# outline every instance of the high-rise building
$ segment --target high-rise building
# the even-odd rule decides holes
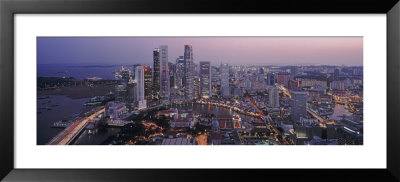
[[[152,100],[152,71],[151,67],[146,65],[145,67],[144,65],[144,90],[146,102],[148,104],[150,104]]]
[[[136,85],[137,87],[136,81],[131,79],[131,81],[130,79],[127,85],[127,99],[128,105],[127,103],[128,109],[133,110],[136,106],[136,95],[137,97],[136,92],[137,90]]]
[[[220,75],[221,77],[220,72],[220,66],[213,66],[211,67],[212,83],[219,83],[220,85]]]
[[[161,100],[163,104],[167,104],[169,103],[170,91],[170,79],[168,65],[168,46],[166,45],[162,45],[161,47],[160,45],[160,50],[161,74],[161,81],[160,92]]]
[[[300,82],[297,80],[296,80],[289,78],[288,83],[288,89],[291,90],[296,90],[300,89]]]
[[[194,99],[196,99],[200,98],[201,95],[200,94],[201,90],[200,92],[200,81],[199,68],[199,64],[195,64],[195,62],[193,65],[194,69],[193,73],[194,87]]]
[[[191,45],[185,45],[184,48],[184,55],[185,79],[184,83],[185,89],[185,98],[190,101],[194,99],[194,75],[193,50]]]
[[[183,56],[179,56],[176,60],[175,69],[176,67],[176,76],[174,77],[175,79],[175,87],[178,88],[183,88],[184,86],[184,72],[185,74],[184,60]]]
[[[207,98],[211,97],[211,63],[207,61],[208,62],[204,61],[205,62],[200,62],[200,87],[201,97],[203,98]]]
[[[267,85],[274,85],[276,83],[277,79],[277,78],[276,74],[272,72],[268,72],[267,77]]]
[[[170,62],[168,62],[169,73],[170,79],[170,87],[175,87],[175,81],[176,73],[176,69],[175,64],[174,64]]]
[[[281,73],[278,73],[277,78],[277,83],[278,83],[285,86],[287,89],[288,87],[288,82],[290,78],[290,74],[285,72]]]
[[[161,82],[160,84],[161,79],[160,74],[161,76],[160,56],[160,50],[159,48],[155,48],[153,51],[153,81],[152,83],[153,87],[152,91],[153,99],[158,102],[160,98],[160,88]]]
[[[307,114],[306,108],[307,98],[307,92],[303,91],[291,91],[292,100],[291,101],[291,115],[294,122],[296,122],[300,120],[300,117],[306,118]]]
[[[280,107],[279,100],[279,92],[277,87],[269,87],[268,90],[269,98],[268,102],[268,106],[272,108],[278,108]]]
[[[220,70],[221,78],[221,93],[222,97],[227,98],[231,97],[230,96],[229,78],[229,68],[228,64],[221,64]]]
[[[132,103],[136,101],[136,81],[134,80],[130,80],[127,85],[127,101],[130,103]]]
[[[142,66],[137,66],[135,69],[135,80],[137,84],[136,88],[136,98],[138,103],[137,107],[139,108],[137,109],[142,109],[146,108],[145,92],[145,88],[144,71],[144,67]]]
[[[115,100],[118,101],[123,102],[127,102],[127,87],[126,83],[122,83],[115,86]]]
[[[128,82],[130,78],[131,74],[130,75],[130,70],[125,68],[126,67],[122,67],[121,72],[121,79],[126,82]]]

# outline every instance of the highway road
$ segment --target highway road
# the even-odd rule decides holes
[[[313,112],[309,109],[307,109],[307,112],[312,115],[312,116],[316,118],[322,123],[326,123],[326,120],[315,113]]]
[[[102,113],[104,113],[105,109],[106,108],[102,107],[95,112],[89,116],[84,118],[80,118],[77,120],[70,126],[65,129],[59,134],[55,137],[49,142],[49,145],[68,145],[84,128],[89,122],[93,122],[96,117]]]

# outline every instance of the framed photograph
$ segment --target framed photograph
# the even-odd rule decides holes
[[[165,180],[178,181],[192,179],[203,181],[241,174],[238,178],[244,180],[257,179],[318,181],[322,179],[353,180],[400,181],[398,93],[399,89],[399,28],[400,6],[397,1],[329,1],[324,3],[312,0],[304,2],[274,1],[259,2],[163,1],[43,1],[0,1],[1,52],[0,83],[1,87],[0,108],[0,179],[7,181],[84,181],[146,181]]]

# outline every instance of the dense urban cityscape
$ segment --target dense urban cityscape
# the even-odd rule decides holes
[[[152,64],[108,65],[79,65],[72,68],[77,69],[106,67],[114,77],[113,79],[96,76],[79,79],[65,71],[58,71],[59,76],[38,76],[37,81],[38,100],[37,107],[38,123],[47,119],[50,123],[37,128],[38,135],[45,132],[42,128],[55,128],[53,135],[38,139],[38,145],[222,145],[363,145],[363,66],[329,65],[245,65],[232,64],[228,62],[195,61],[196,48],[189,44],[182,46],[182,56],[172,58],[169,54],[168,45],[161,45],[147,52],[153,57]],[[57,111],[57,107],[69,107],[73,111],[63,114]],[[49,114],[54,111],[54,117],[63,119],[52,120]]]

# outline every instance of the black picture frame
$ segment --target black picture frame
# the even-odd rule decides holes
[[[288,181],[294,180],[307,181],[359,181],[363,180],[384,181],[400,181],[400,138],[399,103],[400,53],[400,3],[396,0],[389,0],[385,1],[375,0],[305,0],[301,1],[287,0],[269,0],[265,1],[257,0],[222,0],[218,1],[206,0],[195,0],[191,1],[175,0],[164,1],[160,0],[122,0],[116,1],[110,0],[0,0],[0,104],[0,179],[7,181],[136,181],[201,181],[232,178],[246,181],[254,179]],[[125,169],[14,169],[14,162],[14,54],[14,14],[22,13],[84,13],[189,13],[258,13],[376,13],[387,14],[387,169],[230,169]]]

